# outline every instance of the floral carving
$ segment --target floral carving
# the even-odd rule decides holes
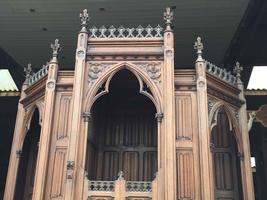
[[[145,71],[150,78],[156,83],[160,83],[161,81],[161,63],[157,62],[153,62],[149,63],[134,63],[138,66]]]
[[[91,85],[95,82],[106,69],[115,64],[116,63],[88,63],[88,83]]]

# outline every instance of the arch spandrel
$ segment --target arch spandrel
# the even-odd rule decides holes
[[[241,154],[243,152],[242,139],[242,133],[240,129],[238,119],[236,118],[235,111],[233,108],[224,102],[223,101],[219,101],[215,103],[211,109],[209,115],[209,121],[210,133],[211,133],[213,128],[217,125],[217,116],[220,109],[223,109],[225,112],[226,113],[230,129],[231,130],[233,130],[234,137],[235,137],[238,149],[238,150]],[[210,142],[211,134],[209,137],[209,144]]]
[[[148,97],[154,103],[158,113],[162,113],[162,97],[161,93],[162,89],[162,71],[163,63],[162,61],[136,62],[103,62],[89,61],[87,64],[86,76],[85,81],[85,92],[84,111],[88,112],[93,104],[97,98],[109,92],[108,90],[109,84],[113,76],[119,71],[123,69],[127,69],[128,70],[135,75],[139,83],[140,88],[139,92],[144,95]],[[151,93],[144,91],[144,85],[147,85]],[[100,87],[104,86],[103,92],[97,93]]]

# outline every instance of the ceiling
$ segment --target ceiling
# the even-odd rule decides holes
[[[34,68],[39,68],[48,61],[51,56],[50,44],[56,38],[58,38],[63,47],[60,58],[60,68],[74,68],[74,59],[77,37],[77,33],[80,28],[79,14],[82,9],[87,8],[90,13],[91,18],[90,25],[116,25],[133,26],[150,24],[155,25],[159,24],[163,25],[162,16],[163,11],[166,6],[175,6],[174,15],[175,39],[175,52],[176,50],[175,62],[176,68],[181,68],[192,67],[194,64],[195,56],[193,44],[197,36],[201,36],[204,44],[204,58],[216,64],[221,62],[247,7],[249,0],[177,0],[173,1],[169,0],[137,0],[133,1],[119,0],[56,0],[0,0],[0,47],[22,66],[25,66],[28,62],[32,63]]]

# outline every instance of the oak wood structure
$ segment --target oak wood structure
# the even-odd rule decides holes
[[[60,47],[57,39],[51,46],[53,53],[51,61],[36,73],[32,73],[30,64],[25,68],[26,79],[22,87],[5,191],[4,200],[21,199],[50,200],[54,199],[75,200],[79,199],[102,200],[149,200],[192,200],[237,199],[254,200],[254,195],[250,161],[250,153],[247,123],[246,105],[244,97],[244,90],[241,78],[242,67],[237,63],[235,68],[236,76],[202,59],[203,45],[199,37],[194,46],[197,52],[197,58],[195,62],[195,69],[174,69],[174,36],[172,26],[173,13],[169,7],[164,13],[165,28],[148,26],[144,29],[141,25],[136,28],[113,27],[87,28],[89,17],[86,9],[80,15],[82,28],[78,35],[75,67],[74,71],[60,71],[57,58]]]

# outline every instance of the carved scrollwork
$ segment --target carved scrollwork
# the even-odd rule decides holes
[[[143,63],[139,62],[137,63],[133,63],[136,65],[146,72],[149,77],[157,84],[161,82],[161,70],[162,72],[161,67],[162,69],[161,64],[160,62],[151,62],[147,63],[149,62]]]
[[[97,63],[89,62],[88,65],[88,81],[89,85],[92,85],[100,76],[103,72],[111,66],[115,64],[116,63]]]

